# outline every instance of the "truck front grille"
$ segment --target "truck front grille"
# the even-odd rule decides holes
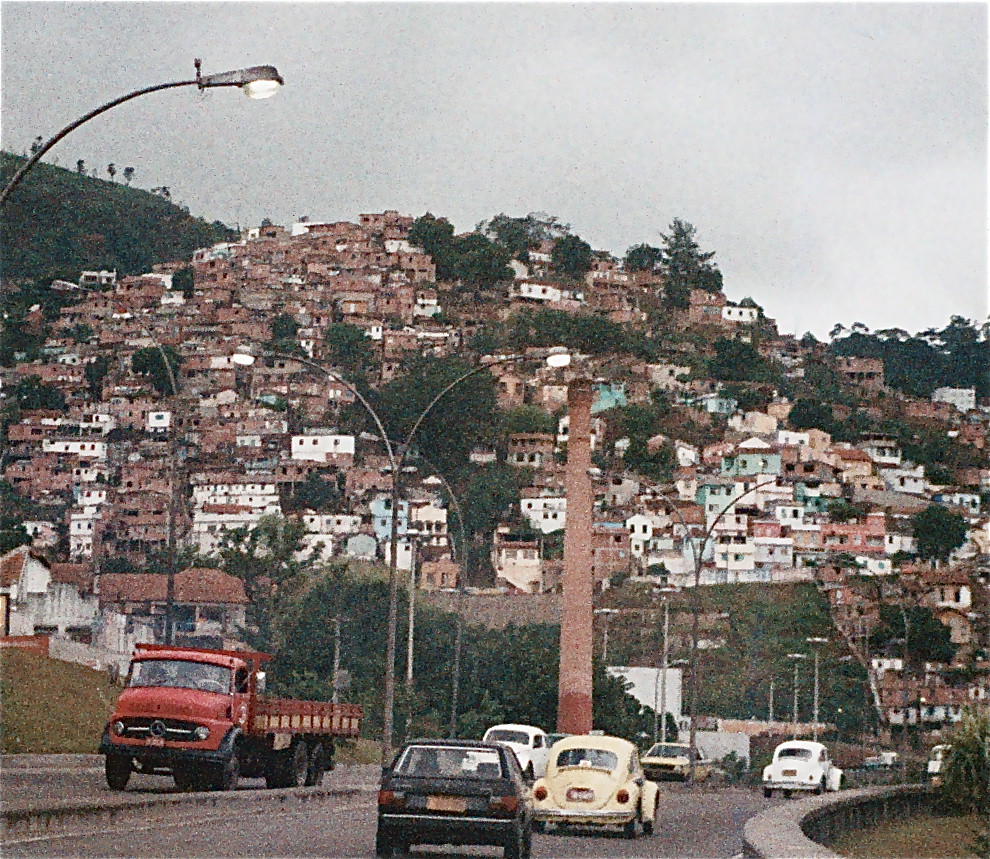
[[[194,739],[194,731],[198,726],[194,723],[172,719],[163,719],[143,717],[135,717],[122,719],[125,728],[122,736],[126,738],[145,738],[149,736],[156,736],[166,740],[181,741]]]

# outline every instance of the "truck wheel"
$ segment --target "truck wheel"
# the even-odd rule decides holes
[[[325,770],[325,762],[324,749],[322,743],[316,743],[310,751],[309,756],[308,768],[305,781],[306,786],[321,786],[323,781]]]
[[[240,776],[240,760],[238,751],[235,747],[230,758],[224,763],[219,765],[214,772],[211,781],[210,789],[221,791],[226,791],[235,789],[238,783]]]
[[[309,756],[305,742],[300,741],[290,750],[290,756],[289,787],[299,787],[305,785],[309,768]]]
[[[107,755],[105,759],[105,773],[107,785],[113,790],[118,791],[122,791],[126,788],[132,770],[130,757],[118,755]]]
[[[300,741],[293,744],[290,749],[274,753],[266,775],[266,785],[270,788],[287,788],[303,786],[306,781],[309,762],[305,743]]]

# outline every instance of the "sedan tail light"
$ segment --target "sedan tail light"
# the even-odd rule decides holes
[[[497,815],[514,816],[519,807],[519,798],[513,795],[508,795],[498,796],[494,795],[490,797],[489,805],[491,810]]]
[[[539,801],[545,800],[548,795],[547,788],[541,785],[536,787],[533,794],[535,799]]]
[[[394,792],[390,790],[381,789],[378,794],[378,807],[401,807],[405,805],[405,794],[402,792]]]
[[[616,799],[620,804],[624,804],[628,802],[630,798],[629,792],[625,789],[620,789],[616,794]]]

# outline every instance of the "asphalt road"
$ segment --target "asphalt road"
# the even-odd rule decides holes
[[[303,808],[282,808],[276,803],[260,803],[246,811],[242,806],[233,818],[219,810],[177,810],[164,822],[152,818],[78,835],[35,838],[4,843],[4,856],[155,857],[372,857],[374,853],[375,814],[374,767],[341,767],[331,775],[336,783],[363,786],[361,792],[309,803]],[[630,842],[610,833],[582,831],[534,836],[534,857],[732,857],[741,852],[744,820],[782,800],[765,800],[758,790],[741,788],[707,789],[692,793],[679,786],[664,786],[656,834]],[[50,799],[114,799],[122,796],[106,789],[100,769],[92,767],[66,770],[5,768],[1,778],[5,806],[16,794],[18,806]],[[414,848],[413,856],[499,857],[498,848]],[[136,776],[125,794],[142,795],[171,792],[170,779]],[[243,782],[241,790],[255,789],[260,782]]]

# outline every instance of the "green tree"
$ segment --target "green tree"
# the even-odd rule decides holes
[[[332,510],[340,503],[341,494],[336,481],[326,477],[316,470],[309,472],[304,481],[295,488],[295,503],[301,508],[308,508],[320,512]]]
[[[481,223],[476,227],[478,231],[508,250],[510,257],[528,263],[528,251],[538,246],[541,242],[560,238],[568,234],[569,226],[561,223],[554,217],[535,213],[531,213],[524,217],[511,217],[501,213]]]
[[[695,238],[696,227],[676,217],[669,227],[669,234],[661,234],[662,242],[660,267],[664,278],[665,291],[673,306],[685,307],[691,289],[700,289],[711,292],[720,292],[722,288],[722,276],[717,266],[712,262],[715,252],[702,252]]]
[[[172,290],[181,292],[186,300],[190,299],[194,296],[195,282],[195,274],[194,269],[190,266],[186,266],[175,272],[172,277]]]
[[[772,365],[752,344],[737,340],[718,338],[714,344],[714,355],[708,362],[708,372],[713,378],[726,381],[774,382],[777,376]]]
[[[136,350],[132,357],[131,366],[134,373],[147,378],[160,395],[167,396],[177,393],[172,387],[173,383],[180,387],[179,368],[182,362],[181,356],[171,347],[166,345],[162,347],[143,347]]]
[[[551,261],[555,271],[573,279],[580,279],[590,270],[593,258],[593,250],[587,242],[575,235],[567,235],[557,240],[551,253]]]
[[[65,397],[59,388],[42,382],[40,377],[36,375],[31,375],[19,380],[15,390],[15,398],[21,409],[28,410],[36,409],[65,410]]]
[[[91,361],[84,366],[84,376],[89,389],[89,398],[94,401],[100,401],[102,398],[102,390],[103,382],[109,371],[111,364],[109,356],[104,353],[100,353]]]
[[[375,351],[372,343],[361,328],[349,323],[334,323],[327,326],[324,335],[325,358],[332,364],[344,370],[345,374],[363,374],[376,365]]]
[[[295,338],[300,326],[296,319],[290,314],[285,313],[275,316],[270,322],[272,340],[279,342],[289,341],[294,342]]]
[[[947,740],[952,745],[944,765],[940,795],[949,808],[962,813],[990,814],[990,715],[969,710]],[[990,832],[984,832],[984,849],[990,845]]]
[[[454,227],[446,218],[438,218],[428,212],[415,220],[410,229],[408,241],[413,245],[422,248],[424,252],[430,255],[436,265],[436,280],[441,281],[450,281],[456,279],[454,244]]]
[[[624,268],[628,271],[654,271],[660,263],[662,254],[659,248],[646,244],[637,244],[627,249],[624,259]]]
[[[555,433],[557,429],[557,419],[551,414],[536,406],[524,405],[506,410],[502,415],[502,429],[506,435],[516,433]]]
[[[277,653],[285,640],[280,636],[281,614],[286,609],[297,586],[313,568],[310,558],[301,558],[305,525],[301,522],[272,515],[262,516],[254,529],[242,528],[227,532],[219,551],[220,568],[226,573],[242,580],[248,600],[246,637],[249,643],[259,649]]]
[[[930,608],[914,605],[907,606],[880,604],[880,621],[870,638],[871,649],[876,650],[894,646],[900,653],[903,649],[903,639],[907,639],[907,654],[913,668],[920,668],[926,661],[948,663],[952,661],[958,645],[952,644],[950,628],[941,623]],[[908,624],[905,630],[905,618]]]
[[[941,505],[933,504],[913,517],[912,525],[917,547],[917,554],[921,559],[938,562],[946,562],[953,551],[966,542],[967,526],[965,518],[959,514],[950,511]]]
[[[479,233],[473,233],[466,236],[457,238],[454,243],[453,248],[455,259],[453,266],[455,275],[467,285],[482,289],[489,289],[499,282],[511,280],[514,272],[508,266],[510,255],[507,250]]]
[[[793,428],[798,431],[809,429],[819,429],[825,432],[832,433],[835,427],[835,419],[830,404],[809,398],[804,398],[796,400],[788,415],[788,421]]]

